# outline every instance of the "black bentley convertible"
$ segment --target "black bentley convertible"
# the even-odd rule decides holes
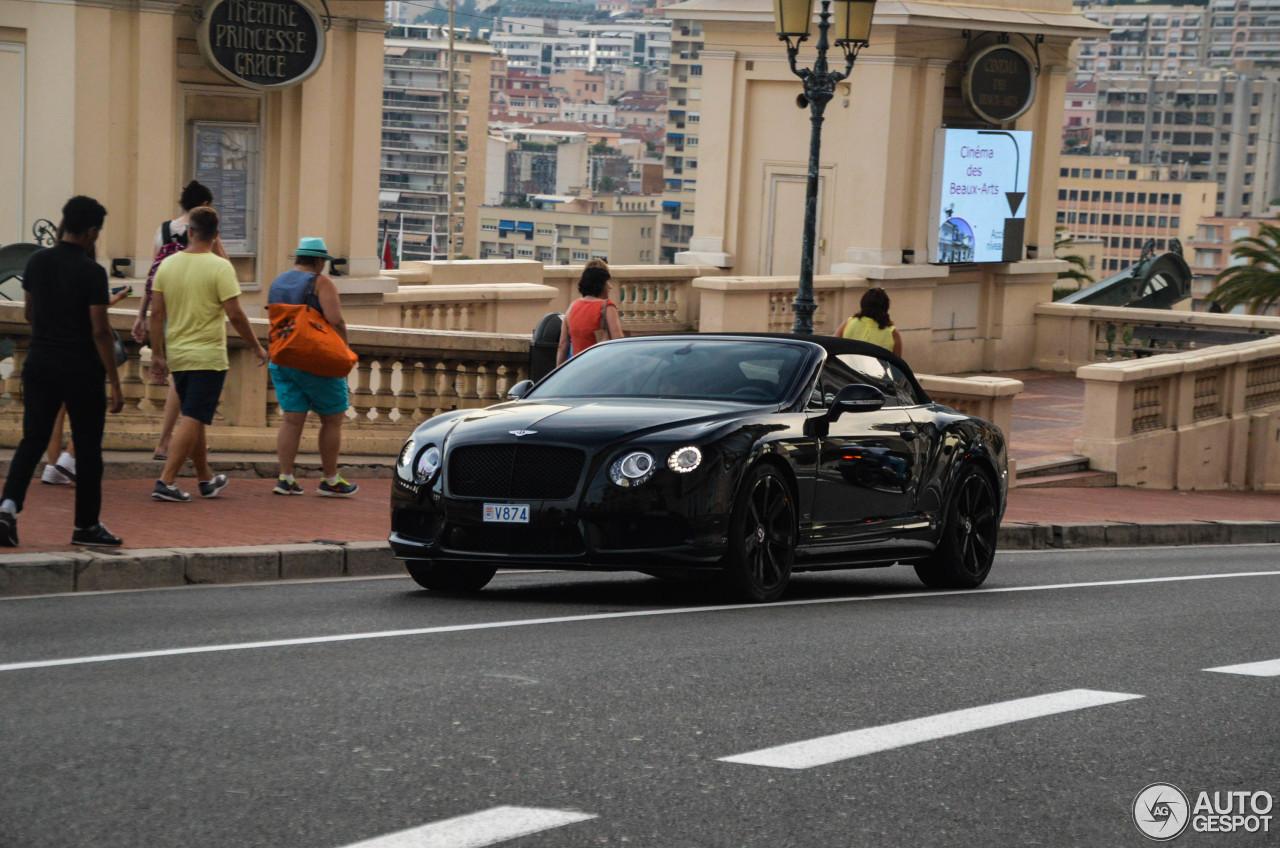
[[[419,585],[433,590],[479,590],[503,567],[641,571],[661,577],[706,571],[743,599],[767,601],[781,596],[793,571],[911,564],[922,581],[932,587],[972,588],[984,582],[992,563],[1007,492],[1006,444],[998,427],[931,401],[905,363],[876,346],[836,338],[702,334],[624,339],[596,344],[538,382],[514,385],[509,403],[439,415],[417,427],[400,454],[392,491],[392,547]]]

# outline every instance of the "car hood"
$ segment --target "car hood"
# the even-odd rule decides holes
[[[529,437],[530,441],[578,444],[584,446],[612,443],[622,439],[632,439],[667,430],[710,430],[728,419],[740,417],[750,408],[740,404],[707,401],[673,400],[647,398],[582,400],[571,403],[541,403],[530,401],[504,404],[469,413],[457,420],[449,438],[451,444],[498,441],[505,442],[517,438],[512,431],[523,431],[519,438]]]

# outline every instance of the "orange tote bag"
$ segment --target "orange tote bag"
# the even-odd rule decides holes
[[[319,311],[307,304],[314,289],[314,278],[301,304],[270,303],[268,313],[270,323],[269,338],[269,359],[277,365],[294,368],[321,376],[334,377],[347,377],[358,358]]]

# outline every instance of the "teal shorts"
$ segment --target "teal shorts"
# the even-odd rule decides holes
[[[314,411],[322,416],[344,412],[349,407],[347,382],[345,378],[320,376],[297,369],[271,363],[269,368],[280,409],[286,412],[303,412]]]

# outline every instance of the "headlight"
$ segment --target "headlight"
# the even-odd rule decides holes
[[[441,451],[436,445],[428,445],[418,456],[414,472],[414,481],[420,485],[428,483],[434,478],[441,465]]]
[[[678,449],[671,454],[667,461],[668,468],[677,473],[687,473],[696,469],[702,461],[702,452],[696,446],[687,446]]]
[[[612,464],[609,475],[613,483],[621,487],[629,487],[641,485],[653,475],[656,465],[654,457],[646,451],[633,451],[621,457]]]
[[[396,468],[401,477],[408,479],[412,476],[410,469],[417,446],[416,442],[412,437],[406,441],[398,457]]]

